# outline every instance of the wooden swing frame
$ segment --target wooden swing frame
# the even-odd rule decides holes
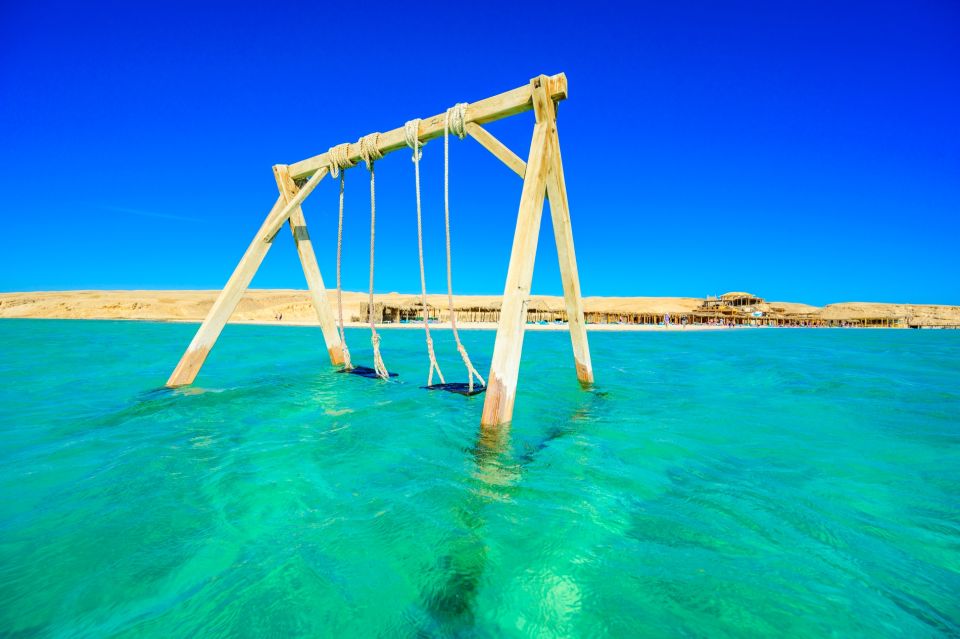
[[[552,76],[540,75],[526,85],[465,106],[465,128],[467,133],[524,180],[522,192],[481,420],[483,428],[506,426],[512,419],[529,298],[544,201],[549,198],[577,377],[583,387],[593,384],[593,377],[556,122],[557,103],[567,98],[567,78],[563,73]],[[284,224],[290,226],[331,363],[343,365],[340,337],[300,205],[330,170],[327,152],[290,165],[277,165],[273,168],[280,195],[166,383],[169,388],[191,384]],[[526,163],[481,125],[533,109],[536,121]],[[418,139],[423,142],[443,136],[445,113],[420,121]],[[407,147],[403,126],[380,135],[379,148],[383,155]],[[360,143],[352,143],[348,151],[351,161],[360,161]]]

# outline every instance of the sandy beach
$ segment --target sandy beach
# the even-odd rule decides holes
[[[0,318],[139,320],[144,321],[201,322],[217,297],[218,291],[206,290],[159,291],[143,290],[116,291],[104,290],[0,293]],[[864,317],[907,317],[916,325],[935,327],[960,326],[960,307],[944,305],[890,304],[855,302],[832,304],[822,307],[792,302],[768,302],[788,316],[854,320]],[[286,289],[248,290],[229,321],[237,323],[317,326],[316,315],[307,291]],[[611,314],[669,313],[674,317],[680,317],[700,306],[704,299],[689,297],[585,297],[585,311]],[[589,323],[589,330],[617,331],[686,330],[716,330],[724,327],[713,325],[668,326],[619,323]],[[368,300],[367,293],[343,292],[344,323],[349,326],[364,326],[361,310]],[[499,308],[500,295],[474,296],[455,296],[455,305],[460,308],[477,307]],[[377,303],[419,305],[419,297],[413,294],[388,293],[374,296]],[[556,296],[532,296],[530,307],[562,309],[564,300]],[[461,319],[457,324],[465,329],[491,330],[496,328],[496,322],[468,322]],[[566,330],[566,324],[527,324],[531,330]],[[429,305],[445,308],[448,302],[444,295],[428,295]],[[393,327],[423,328],[419,322],[386,324]],[[331,307],[336,309],[336,292],[327,291]],[[431,328],[442,329],[450,327],[448,323],[431,323]]]
[[[195,323],[202,321],[219,291],[64,291],[60,292],[0,293],[0,318],[115,320],[130,320]],[[265,325],[318,326],[317,318],[307,292],[298,290],[251,290],[246,293],[229,323]],[[669,307],[675,314],[693,308],[700,302],[694,298],[585,298],[589,308],[620,309]],[[670,325],[590,324],[587,329],[596,331],[718,330],[726,327],[705,325],[691,326]],[[368,301],[367,293],[343,292],[344,324],[349,327],[368,327],[368,322],[358,320],[362,305]],[[455,296],[457,305],[499,306],[501,296]],[[496,322],[460,322],[457,327],[467,330],[497,330]],[[408,301],[415,296],[411,294],[388,293],[374,296],[377,302]],[[526,327],[530,330],[567,330],[563,323],[531,324]],[[381,327],[423,330],[422,322],[377,324]],[[563,306],[562,297],[538,296],[534,300],[554,306]],[[427,295],[431,305],[444,306],[448,303],[445,295]],[[430,322],[430,328],[436,330],[450,329],[450,322]],[[328,291],[331,306],[336,309],[336,291]]]

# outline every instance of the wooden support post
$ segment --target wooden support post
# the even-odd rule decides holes
[[[325,168],[315,174],[307,185],[299,191],[295,197],[288,202],[282,193],[268,215],[195,335],[189,346],[165,385],[174,388],[192,383],[217,340],[224,326],[235,309],[271,246],[277,230],[286,220],[293,209],[298,207],[309,193],[326,174]]]
[[[481,421],[481,427],[494,427],[509,422],[512,418],[529,297],[541,218],[545,196],[550,145],[548,138],[550,123],[542,122],[535,126],[520,203],[517,222],[498,326]]]
[[[306,224],[305,218],[301,207],[297,206],[290,213],[289,223],[314,307],[330,360],[333,365],[340,365],[344,363],[341,340],[339,334]],[[298,190],[290,175],[286,165],[275,165],[274,170],[275,178],[281,194],[287,203],[294,198]]]
[[[594,380],[585,324],[583,307],[570,217],[569,206],[565,184],[557,129],[554,124],[549,138],[550,150],[550,166],[547,179],[547,190],[564,294],[564,298],[578,379],[582,386],[592,385]]]
[[[516,391],[529,296],[544,201],[549,190],[552,217],[578,379],[585,386],[593,383],[593,374],[587,339],[564,179],[557,135],[555,105],[548,91],[549,77],[540,76],[531,80],[532,101],[537,121],[524,174],[524,183],[496,338],[481,422],[483,428],[498,427],[511,421]],[[491,136],[473,136],[509,166],[517,164],[503,157],[503,150],[510,151]]]
[[[266,254],[272,245],[272,238],[266,242],[262,237],[267,226],[278,212],[285,207],[285,198],[281,195],[278,199],[210,310],[166,384],[170,388],[192,383],[230,316],[239,302]]]

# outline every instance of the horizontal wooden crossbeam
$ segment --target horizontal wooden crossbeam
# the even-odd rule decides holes
[[[480,125],[533,109],[533,90],[530,84],[466,105],[465,123],[473,122]],[[308,177],[321,168],[327,166],[329,162],[327,152],[290,165],[289,172],[292,178],[297,180]],[[420,120],[418,136],[422,143],[443,136],[445,113]],[[407,147],[403,126],[381,134],[378,147],[381,153],[385,154]],[[547,93],[554,102],[567,99],[567,80],[565,74],[561,73],[547,78]],[[359,162],[361,158],[359,143],[350,143],[349,156],[352,162]]]

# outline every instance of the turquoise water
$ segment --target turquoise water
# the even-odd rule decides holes
[[[944,637],[960,635],[960,331],[811,330],[590,334],[598,389],[583,393],[576,382],[566,333],[528,332],[513,430],[502,440],[477,440],[481,400],[419,390],[427,362],[419,331],[383,330],[385,360],[401,381],[385,383],[331,373],[316,328],[229,326],[193,388],[174,392],[154,390],[164,382],[196,326],[123,322],[2,320],[0,332],[0,636],[83,637]],[[488,366],[494,334],[470,331],[464,337],[481,372]],[[462,377],[447,331],[434,335],[449,378]],[[353,329],[347,335],[357,363],[369,363],[368,335]]]

